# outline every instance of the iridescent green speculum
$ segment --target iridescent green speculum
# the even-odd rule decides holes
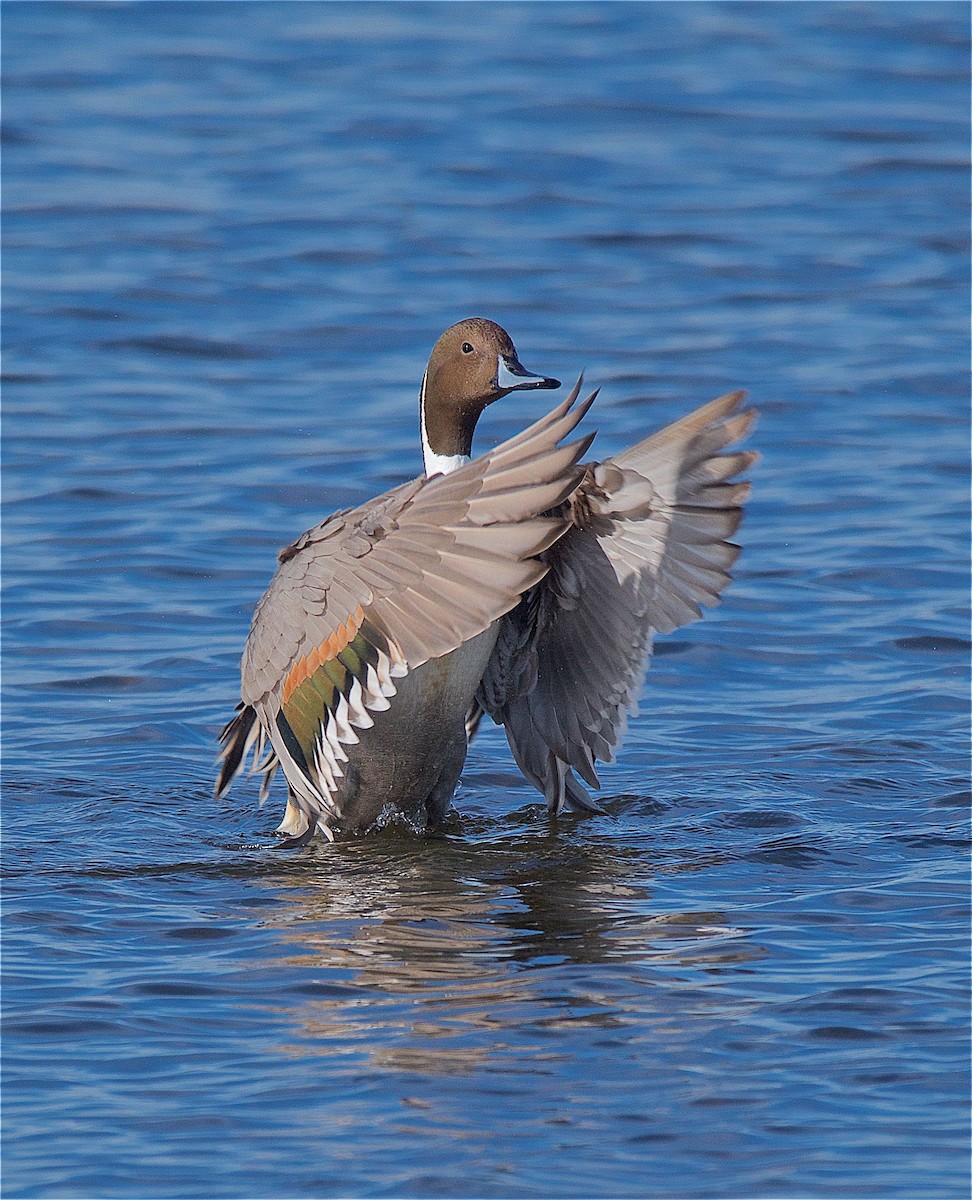
[[[311,761],[322,720],[335,712],[341,696],[348,697],[355,679],[365,686],[368,665],[376,666],[379,658],[378,650],[366,639],[364,626],[349,644],[335,657],[324,663],[296,688],[283,706],[282,712],[291,732],[307,761]]]

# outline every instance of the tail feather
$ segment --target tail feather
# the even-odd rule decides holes
[[[237,706],[234,717],[227,723],[220,733],[219,738],[222,748],[217,760],[221,764],[215,787],[215,795],[220,798],[228,789],[260,735],[260,728],[255,710],[241,701]]]

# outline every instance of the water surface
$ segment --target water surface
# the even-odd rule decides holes
[[[4,766],[3,1182],[7,1196],[515,1196],[950,1197],[967,1195],[967,306],[967,7],[955,4],[7,5],[5,9]],[[365,499],[419,470],[415,397],[428,349],[445,324],[476,313],[502,321],[531,369],[600,385],[597,447],[606,454],[724,390],[746,385],[763,416],[752,442],[761,452],[735,585],[706,621],[663,639],[619,763],[603,772],[607,818],[549,821],[493,728],[475,743],[445,837],[425,840],[401,830],[286,855],[273,847],[284,796],[259,809],[252,786],[212,801],[214,737],[236,701],[238,653],[279,547],[334,508]],[[481,425],[480,446],[518,430],[550,401],[542,393],[495,405]]]

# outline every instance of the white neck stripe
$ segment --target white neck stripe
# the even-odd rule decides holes
[[[433,451],[429,443],[426,427],[425,414],[425,403],[428,368],[423,376],[420,395],[420,418],[423,455],[426,477],[441,474],[448,474],[469,462],[471,456],[463,455],[440,455]]]

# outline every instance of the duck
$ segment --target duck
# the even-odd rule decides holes
[[[276,573],[255,610],[241,661],[241,700],[221,733],[215,793],[222,797],[246,764],[261,777],[261,804],[279,768],[289,792],[279,834],[285,847],[361,834],[397,819],[429,832],[443,826],[474,735],[486,716],[502,727],[519,770],[544,798],[549,814],[605,812],[588,790],[601,787],[595,764],[612,762],[644,685],[654,638],[702,617],[702,607],[718,604],[740,549],[731,539],[740,525],[751,484],[738,478],[759,456],[736,448],[756,419],[741,390],[722,395],[618,454],[586,462],[594,433],[574,434],[599,393],[581,399],[582,375],[562,402],[515,436],[473,458],[476,423],[487,406],[514,393],[560,388],[559,380],[523,368],[510,334],[492,320],[473,316],[448,327],[433,346],[419,390],[419,420],[424,472],[365,504],[335,512],[280,551]]]

